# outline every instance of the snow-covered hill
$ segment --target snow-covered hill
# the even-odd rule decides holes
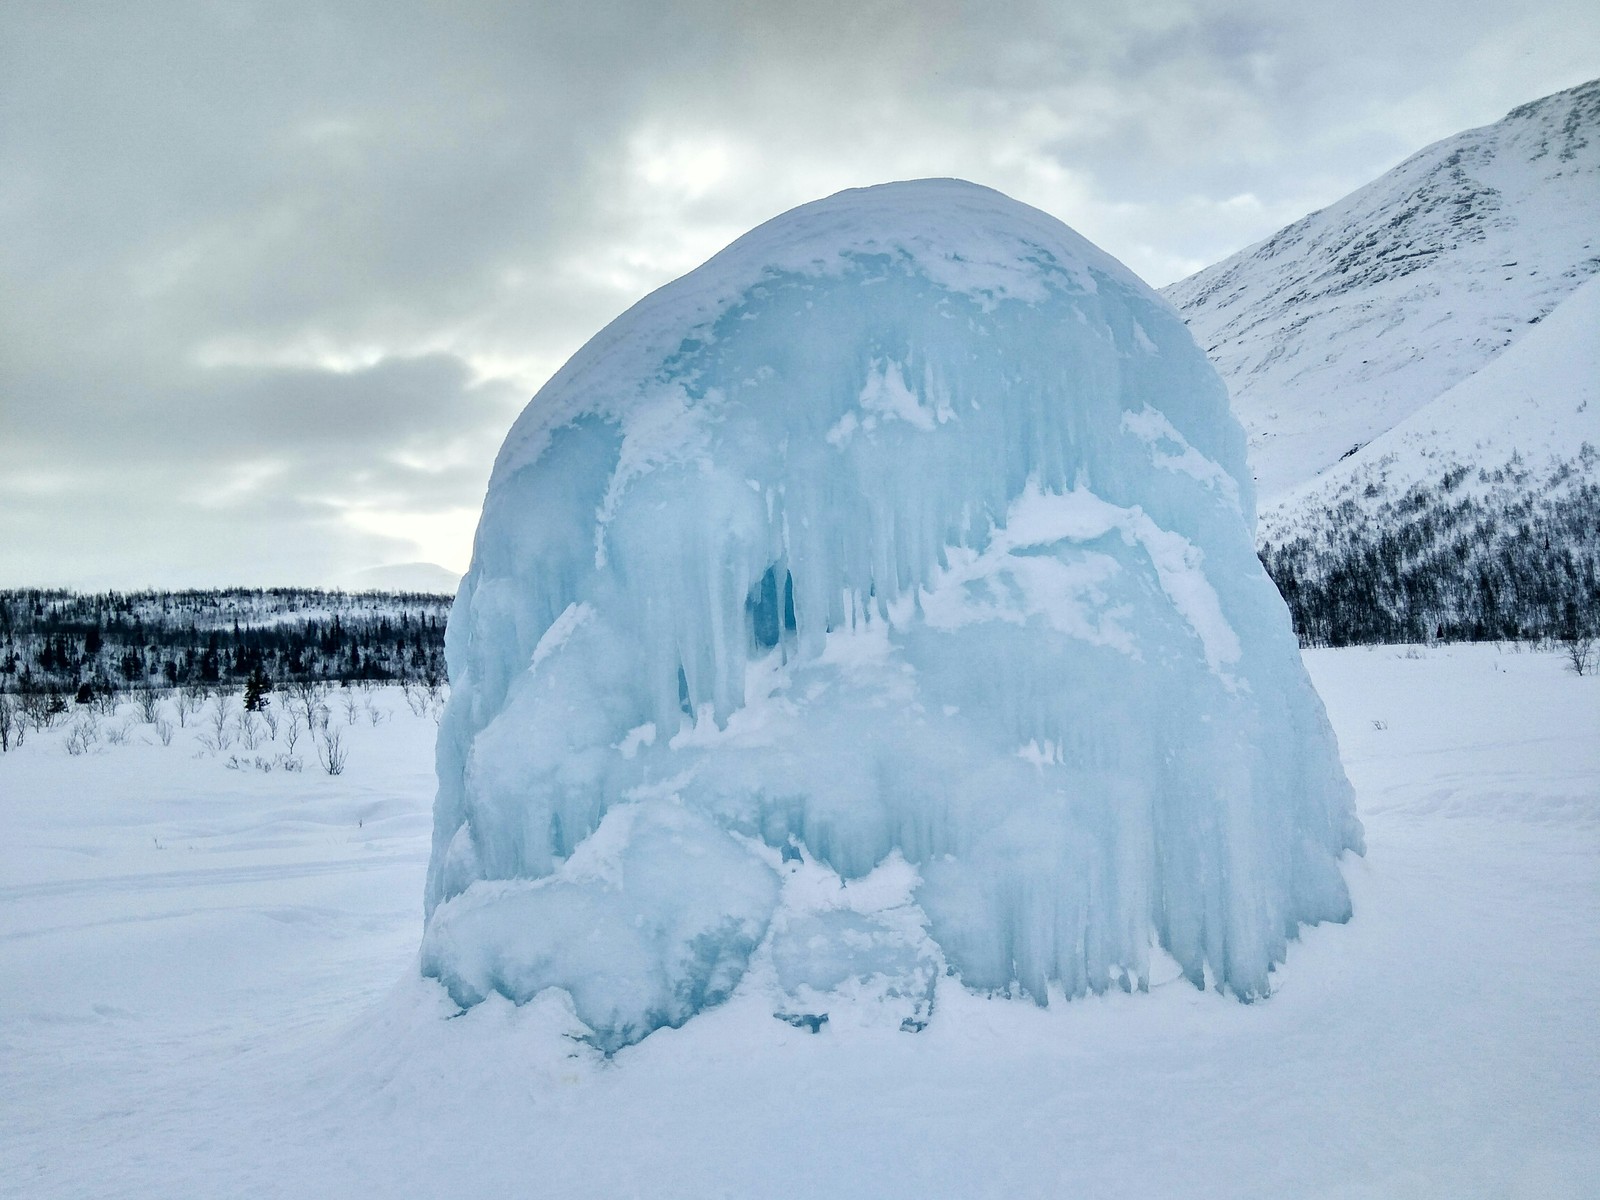
[[[1249,434],[1251,460],[1265,511],[1351,452],[1386,433],[1517,343],[1600,269],[1600,84],[1598,80],[1517,108],[1501,121],[1436,143],[1351,195],[1165,290],[1230,387],[1234,408]],[[1446,411],[1479,434],[1495,422],[1499,408],[1495,388],[1460,395]],[[1516,447],[1510,426],[1494,439],[1499,450]]]
[[[0,691],[60,705],[77,693],[105,698],[123,690],[186,688],[237,689],[258,668],[276,683],[381,680],[429,684],[444,680],[443,634],[451,602],[432,592],[334,592],[301,588],[234,589],[89,593],[36,589],[0,590]]]
[[[1600,452],[1600,278],[1592,278],[1558,306],[1547,319],[1490,363],[1398,423],[1395,427],[1286,495],[1262,514],[1260,535],[1269,542],[1291,536],[1312,518],[1351,500],[1370,517],[1381,518],[1404,496],[1448,482],[1444,490],[1459,498],[1473,496],[1489,502],[1513,489],[1541,493],[1570,491],[1592,475]]]
[[[1259,526],[1264,556],[1306,639],[1316,643],[1449,637],[1568,637],[1595,632],[1600,613],[1600,290],[1598,277],[1584,284],[1530,333],[1480,370],[1264,512]]]

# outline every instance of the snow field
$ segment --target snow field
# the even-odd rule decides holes
[[[432,793],[433,720],[412,715],[395,689],[371,694],[392,719],[346,725],[351,757],[344,775],[230,769],[192,743],[106,745],[69,757],[59,728],[0,758],[0,1195],[38,1197],[298,1196],[1059,1196],[1090,1187],[1101,1196],[1586,1197],[1600,1187],[1600,680],[1567,674],[1556,655],[1475,646],[1309,651],[1304,658],[1328,708],[1369,837],[1366,858],[1345,860],[1355,919],[1304,931],[1266,1000],[1249,1006],[1193,988],[1157,958],[1149,997],[1108,994],[1040,1008],[942,986],[936,1019],[914,1036],[895,1025],[830,1021],[817,1035],[782,1024],[747,990],[678,1030],[662,1030],[609,1060],[563,1036],[571,1011],[553,994],[518,1009],[494,996],[460,1016],[439,986],[416,975]]]

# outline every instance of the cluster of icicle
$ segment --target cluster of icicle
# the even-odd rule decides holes
[[[611,1050],[722,1001],[759,974],[781,1011],[821,1009],[840,987],[873,987],[920,1029],[942,973],[974,988],[1033,997],[1148,986],[1152,952],[1169,954],[1191,980],[1255,998],[1301,924],[1349,916],[1339,857],[1362,841],[1328,722],[1302,668],[1285,609],[1254,555],[1253,488],[1223,387],[1173,311],[1124,268],[1047,216],[969,183],[926,181],[844,193],[777,218],[639,304],[592,340],[531,402],[498,459],[447,641],[454,691],[443,725],[423,964],[462,1004],[562,987],[598,1045]],[[854,890],[844,883],[892,875],[899,885]]]

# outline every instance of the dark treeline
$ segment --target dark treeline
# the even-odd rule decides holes
[[[1320,646],[1374,643],[1498,640],[1564,641],[1600,636],[1600,486],[1562,477],[1551,490],[1475,493],[1461,488],[1465,470],[1457,467],[1432,488],[1417,485],[1396,500],[1373,507],[1350,498],[1297,529],[1294,536],[1262,548],[1260,557],[1289,607],[1302,644]]]
[[[349,593],[277,588],[85,593],[60,590],[22,589],[0,591],[0,691],[78,693],[179,687],[242,688],[254,677],[256,686],[308,682],[397,681],[436,686],[446,681],[442,638],[451,601],[446,597],[422,593]]]

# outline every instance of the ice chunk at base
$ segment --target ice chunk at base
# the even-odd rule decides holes
[[[439,977],[457,1003],[469,1007],[495,991],[523,1003],[549,987],[565,989],[600,1050],[612,1051],[664,1026],[678,1026],[701,1009],[724,1001],[742,976],[750,955],[763,936],[779,889],[772,867],[704,819],[681,807],[658,804],[613,807],[590,838],[560,869],[538,880],[477,882],[436,910],[426,929],[422,954],[424,973]]]
[[[925,181],[847,192],[776,218],[626,313],[581,350],[527,407],[498,459],[447,637],[454,692],[442,726],[424,965],[465,1004],[493,989],[519,999],[542,987],[566,987],[602,1045],[622,1044],[722,997],[748,961],[784,967],[779,992],[911,976],[912,941],[878,936],[852,918],[806,912],[753,883],[752,846],[805,857],[850,882],[899,855],[915,873],[914,903],[939,958],[970,987],[1033,996],[1147,986],[1151,946],[1163,946],[1193,980],[1254,998],[1302,924],[1350,915],[1338,857],[1362,842],[1331,731],[1301,664],[1286,610],[1254,555],[1254,494],[1223,387],[1171,308],[1122,267],[1048,216],[970,183]],[[672,916],[671,886],[648,892],[659,914],[576,867],[627,805],[683,813],[696,832],[620,853],[624,880],[656,855],[697,857],[678,879],[695,914],[720,894],[737,920],[705,988],[678,940],[706,932]],[[626,914],[676,931],[636,939],[619,932]],[[605,954],[568,944],[592,928]]]
[[[785,880],[778,911],[752,975],[780,1021],[816,1032],[843,1015],[852,1025],[920,1032],[932,1017],[937,980],[945,969],[944,957],[926,932],[927,917],[913,897],[920,874],[895,851],[868,875],[848,882],[791,844],[781,868]]]

